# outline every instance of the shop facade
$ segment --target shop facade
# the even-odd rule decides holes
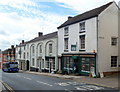
[[[96,73],[96,54],[94,53],[83,53],[85,54],[81,53],[76,53],[78,54],[74,53],[72,54],[66,53],[68,54],[65,53],[63,54],[62,55],[62,73],[65,74],[75,74],[84,75],[88,75],[92,72]]]

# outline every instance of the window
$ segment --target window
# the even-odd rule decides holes
[[[111,42],[112,46],[116,46],[117,44],[117,38],[111,38]]]
[[[49,53],[52,53],[52,44],[49,44]]]
[[[47,59],[46,64],[46,68],[49,68],[49,61]]]
[[[64,29],[64,34],[65,36],[68,35],[69,29],[70,28],[66,27]]]
[[[65,50],[68,49],[68,38],[64,38],[64,48]]]
[[[32,53],[34,53],[34,46],[32,46]]]
[[[80,32],[85,32],[85,22],[81,22],[80,25]]]
[[[37,60],[37,67],[39,67],[39,60]]]
[[[29,53],[27,51],[27,58],[29,58]]]
[[[42,53],[42,45],[40,45],[39,48],[40,53]]]
[[[25,59],[25,51],[24,54],[23,58]]]
[[[80,49],[85,49],[85,35],[81,35],[83,36],[80,36]]]
[[[117,67],[117,56],[111,56],[111,67]]]
[[[24,49],[25,51],[25,47],[24,45]]]
[[[33,57],[32,60],[32,65],[35,66],[35,62]]]

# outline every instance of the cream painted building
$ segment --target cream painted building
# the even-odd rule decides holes
[[[62,67],[61,68],[63,73],[73,73],[87,75],[91,72],[95,73],[98,77],[100,73],[102,73],[106,74],[110,72],[114,72],[118,71],[118,67],[120,66],[118,63],[119,59],[117,58],[119,57],[118,52],[118,13],[119,9],[116,3],[114,2],[110,2],[110,3],[86,12],[82,14],[78,15],[74,17],[68,17],[68,20],[58,27],[58,52],[59,60],[58,60]]]
[[[39,32],[38,35],[38,37],[36,37],[33,39],[29,41],[25,42],[23,41],[20,45],[16,47],[16,61],[20,62],[19,63],[19,68],[22,70],[39,71],[42,72],[56,72],[58,70],[57,49],[58,46],[56,45],[58,44],[57,41],[58,40],[57,37],[57,32],[50,33],[45,35],[42,34],[44,33]]]

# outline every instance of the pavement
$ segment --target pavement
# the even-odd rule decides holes
[[[21,72],[34,74],[41,75],[49,76],[54,77],[62,78],[66,79],[75,80],[77,82],[82,82],[90,84],[92,84],[100,86],[108,87],[118,89],[120,90],[120,83],[119,85],[120,79],[119,80],[120,76],[118,78],[118,74],[111,75],[101,78],[94,78],[87,76],[82,76],[78,75],[80,76],[70,75],[55,74],[48,73],[38,72],[24,71],[19,71]]]

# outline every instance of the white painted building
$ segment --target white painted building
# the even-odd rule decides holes
[[[24,41],[23,39],[21,44],[20,42],[20,44],[16,46],[16,62],[20,63],[19,64],[20,71],[21,70],[29,70],[29,66],[30,68],[29,63],[29,43],[25,42]]]
[[[103,73],[105,74],[109,72],[113,72],[118,71],[119,64],[118,63],[118,38],[118,11],[119,11],[118,7],[115,2],[110,2],[110,3],[86,12],[82,14],[78,15],[74,17],[68,17],[68,20],[58,27],[58,56],[62,58],[59,58],[59,63],[61,60],[61,68],[63,73],[73,73],[84,74],[88,75],[92,71],[99,75],[99,73]]]
[[[21,67],[25,67],[21,70],[26,70],[27,67],[29,67],[29,70],[32,71],[38,71],[42,72],[40,71],[47,72],[56,72],[58,70],[57,55],[57,46],[58,48],[57,43],[58,45],[57,40],[58,40],[57,37],[57,32],[50,33],[45,35],[42,34],[44,33],[39,32],[38,35],[39,36],[29,41],[25,42],[25,44],[19,45],[17,49],[16,53],[18,56],[19,57],[17,58],[20,62],[22,59],[22,64],[20,64]],[[21,59],[19,54],[19,53],[21,54]]]

